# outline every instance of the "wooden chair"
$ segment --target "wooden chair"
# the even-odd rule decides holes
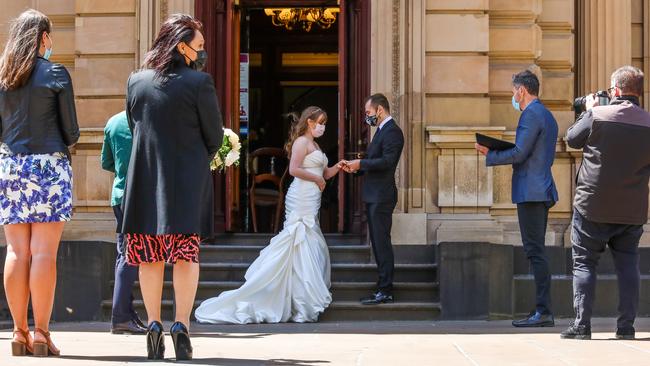
[[[250,154],[249,165],[249,171],[252,176],[251,184],[249,190],[250,206],[254,232],[257,233],[258,229],[256,210],[257,206],[266,207],[275,207],[273,222],[272,229],[275,234],[279,229],[281,215],[284,202],[284,181],[287,175],[288,169],[288,164],[286,152],[282,149],[278,148],[261,148],[254,151]],[[258,173],[256,166],[256,161],[263,159],[272,159],[272,158],[285,161],[286,166],[281,175],[273,174],[277,172]]]

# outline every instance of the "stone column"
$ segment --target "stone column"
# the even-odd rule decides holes
[[[137,53],[136,57],[138,65],[141,65],[147,52],[151,46],[159,28],[160,20],[156,15],[156,10],[154,6],[154,0],[141,0],[137,6],[137,13],[136,17],[137,21]]]
[[[509,0],[492,0],[489,4],[490,23],[489,32],[490,39],[489,48],[489,85],[490,107],[490,125],[497,127],[504,127],[509,131],[504,134],[504,138],[514,140],[514,132],[517,126],[520,113],[514,110],[511,105],[512,89],[512,75],[523,70],[532,68],[540,78],[541,88],[545,87],[541,72],[533,67],[542,55],[542,31],[537,22],[542,10],[542,0],[513,1]],[[499,166],[494,168],[494,203],[491,209],[492,215],[516,215],[515,206],[511,202],[511,178],[512,170],[511,166]]]
[[[542,54],[536,63],[540,67],[543,81],[540,96],[542,101],[553,114],[557,121],[559,128],[559,138],[562,139],[568,127],[574,122],[575,117],[572,107],[575,91],[574,63],[575,45],[574,28],[575,16],[575,0],[542,0],[542,12],[537,21],[542,31]],[[573,192],[572,187],[573,177],[572,170],[573,158],[564,151],[564,144],[559,142],[552,171],[559,195],[560,200],[552,209],[552,216],[568,217],[571,213]]]
[[[403,118],[407,119],[408,132],[410,143],[406,152],[409,156],[408,175],[406,180],[408,213],[424,212],[425,202],[424,165],[424,129],[426,117],[425,109],[426,105],[423,80],[425,73],[425,55],[427,31],[425,26],[427,20],[425,0],[414,0],[408,6],[406,15],[409,19],[405,45],[406,51],[407,69],[404,105],[402,112]]]
[[[489,75],[489,20],[487,0],[437,0],[427,2],[425,22],[425,32],[423,45],[424,63],[422,91],[424,95],[424,113],[427,129],[443,127],[464,128],[471,126],[487,126],[490,122]],[[422,147],[426,154],[422,178],[426,183],[424,210],[428,213],[440,213],[443,197],[454,193],[445,191],[450,187],[440,187],[438,177],[440,164],[447,158],[438,155],[439,151],[435,149],[427,149],[428,143]],[[475,155],[472,146],[468,145],[468,153]],[[471,169],[466,174],[473,174]]]
[[[574,27],[575,17],[574,0],[543,0],[542,12],[537,22],[542,31],[542,56],[537,60],[537,64],[541,69],[543,83],[540,97],[545,105],[550,109],[558,123],[560,129],[559,133],[562,137],[568,128],[574,121],[574,114],[572,107],[575,91],[575,76],[574,72],[575,46]]]
[[[645,109],[650,113],[650,4],[646,0],[643,5],[643,61],[645,77],[645,93],[644,97]]]
[[[137,64],[136,19],[136,0],[75,0],[74,55],[74,82],[78,119],[82,131],[80,141],[75,147],[75,156],[72,161],[75,178],[75,209],[79,212],[111,212],[109,199],[112,185],[112,174],[101,169],[100,156],[103,129],[109,117],[125,109],[126,80]]]
[[[519,114],[511,107],[512,88],[511,79],[512,75],[530,67],[535,64],[542,54],[542,30],[536,23],[542,9],[542,4],[541,0],[512,1],[508,0],[491,0],[490,5],[490,26],[489,30],[490,40],[489,48],[490,64],[490,78],[489,93],[491,104],[491,116],[490,121],[493,126],[505,126],[509,130],[516,130]]]
[[[611,73],[619,67],[631,64],[632,58],[632,11],[631,0],[579,0],[579,13],[578,42],[579,57],[578,68],[579,72],[578,91],[581,94],[609,88]]]
[[[410,141],[409,127],[408,122],[402,111],[405,95],[405,86],[406,62],[404,41],[408,39],[406,31],[407,6],[421,6],[422,0],[417,0],[413,2],[401,0],[370,0],[371,18],[370,22],[371,32],[371,42],[370,46],[371,58],[370,70],[371,76],[371,93],[383,93],[389,100],[392,115],[405,134],[405,147],[396,174],[396,179],[398,190],[398,201],[396,212],[404,212],[408,210],[406,189],[407,185],[407,168],[410,157],[409,151]],[[373,134],[377,129],[373,128]]]
[[[631,64],[634,66],[644,70],[644,42],[647,37],[644,33],[644,18],[645,14],[644,10],[644,0],[631,0]]]

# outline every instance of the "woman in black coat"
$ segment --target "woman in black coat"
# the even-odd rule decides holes
[[[199,276],[198,254],[201,238],[213,235],[213,188],[209,163],[221,146],[223,135],[222,122],[213,81],[209,74],[200,72],[207,58],[200,22],[189,15],[174,15],[163,24],[151,50],[146,55],[142,70],[130,76],[127,89],[127,113],[130,127],[133,133],[133,145],[123,202],[124,217],[120,231],[126,235],[128,263],[140,266],[140,281],[149,323],[147,337],[148,358],[153,359],[164,358],[164,343],[161,319],[161,301],[165,262],[174,264],[175,322],[170,331],[173,339],[177,359],[192,359],[188,328]]]

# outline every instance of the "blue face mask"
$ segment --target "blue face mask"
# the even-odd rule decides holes
[[[512,105],[515,110],[520,111],[521,111],[520,105],[515,99],[514,94],[512,97]]]
[[[46,49],[43,56],[44,59],[49,60],[53,52],[52,45],[50,48],[46,48]],[[48,38],[50,38],[50,43],[52,44],[51,38],[50,37],[48,33]]]

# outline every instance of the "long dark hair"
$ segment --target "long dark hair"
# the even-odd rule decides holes
[[[323,123],[327,122],[327,113],[319,107],[315,106],[309,106],[303,110],[300,116],[295,112],[289,113],[288,115],[292,120],[289,136],[289,138],[285,146],[285,150],[290,158],[293,144],[297,138],[305,134],[309,127],[308,120],[317,121],[322,114],[324,117]]]
[[[155,70],[157,76],[163,77],[169,74],[176,63],[185,63],[184,57],[177,51],[177,45],[181,42],[189,44],[195,36],[196,32],[201,32],[203,27],[202,23],[192,16],[185,14],[174,14],[167,19],[162,25],[157,37],[153,43],[152,47],[145,56],[142,66],[143,69],[151,69]]]
[[[24,12],[11,22],[9,36],[2,55],[0,58],[0,88],[6,90],[13,90],[19,88],[25,84],[30,77],[37,59],[43,33],[50,33],[52,28],[51,20],[41,12],[31,9]]]

